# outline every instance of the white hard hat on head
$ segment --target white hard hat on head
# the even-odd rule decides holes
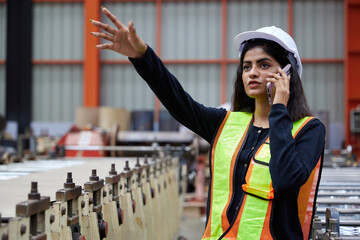
[[[240,55],[244,46],[243,42],[253,39],[265,39],[273,41],[277,43],[285,49],[293,54],[297,62],[298,68],[298,73],[301,78],[302,72],[302,66],[301,61],[296,44],[292,37],[286,32],[279,28],[274,26],[269,27],[265,27],[258,29],[255,31],[248,31],[238,34],[234,39],[236,49],[238,50]]]

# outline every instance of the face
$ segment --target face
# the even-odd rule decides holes
[[[243,69],[242,77],[245,91],[248,96],[252,98],[259,98],[267,100],[266,86],[267,82],[266,78],[268,77],[268,73],[278,73],[278,68],[280,65],[272,56],[268,54],[260,47],[254,47],[246,52],[245,56],[244,56],[242,69]]]

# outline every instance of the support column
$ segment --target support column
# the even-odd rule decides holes
[[[156,0],[156,51],[157,55],[161,58],[161,40],[162,32],[161,28],[162,16],[162,0]],[[153,130],[155,131],[159,131],[160,127],[160,113],[161,103],[157,97],[155,97],[155,101],[154,118],[154,123]]]
[[[12,0],[7,2],[7,39],[6,62],[6,119],[9,121],[16,121],[18,124],[18,133],[23,134],[30,126],[32,110],[32,49],[32,0]]]
[[[345,107],[344,118],[345,124],[346,144],[351,144],[357,154],[359,160],[360,146],[360,133],[350,133],[350,111],[355,108],[360,107],[360,86],[358,80],[360,73],[360,41],[359,43],[360,35],[360,29],[358,25],[360,18],[360,0],[345,0],[344,4],[345,14],[345,64],[344,68],[345,78],[345,101],[344,99]]]
[[[83,80],[83,106],[88,107],[95,107],[99,106],[100,100],[100,65],[99,50],[95,46],[100,42],[98,38],[93,37],[89,34],[92,32],[97,32],[100,30],[98,28],[90,24],[89,20],[92,19],[96,20],[100,20],[100,0],[84,0],[84,41],[85,45],[84,50]]]
[[[222,18],[221,22],[222,27],[221,32],[222,32],[221,47],[221,92],[220,101],[222,105],[226,102],[226,98],[227,76],[227,61],[226,63],[227,55],[227,5],[227,0],[222,0],[221,2],[222,14]]]

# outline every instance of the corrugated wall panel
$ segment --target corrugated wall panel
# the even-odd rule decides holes
[[[322,110],[329,111],[330,117],[330,123],[336,123],[343,122],[344,112],[344,79],[343,64],[304,64],[303,78],[303,86],[310,106],[313,111],[317,111]]]
[[[220,58],[221,54],[221,4],[217,2],[164,2],[162,8],[162,52],[162,57],[168,59],[192,59],[215,58]]]
[[[0,3],[0,60],[5,60],[6,56],[6,33],[7,17],[6,4],[4,3]],[[6,71],[6,65],[4,65],[0,64],[0,114],[1,114],[5,115],[6,109],[6,90]]]
[[[42,3],[34,3],[33,8],[33,59],[49,59],[82,60],[83,56],[83,3]]]
[[[132,65],[103,65],[101,73],[101,97],[100,104],[103,106],[109,106],[125,108],[128,110],[154,110],[154,95],[146,83],[141,78],[134,69]]]
[[[7,22],[7,17],[6,4],[4,3],[0,3],[0,59],[2,59],[2,60],[6,58],[6,38],[7,28],[6,30]]]
[[[76,107],[82,106],[82,95],[83,81],[82,66],[78,65],[65,65],[61,66],[47,65],[35,65],[33,71],[33,90],[32,94],[33,108],[32,113],[33,111],[32,121],[74,121],[75,111]]]
[[[229,64],[227,67],[227,76],[226,93],[226,101],[231,103],[232,99],[232,97],[234,90],[234,84],[236,79],[236,75],[239,64]]]
[[[146,43],[155,48],[156,27],[156,12],[155,3],[141,3],[137,2],[131,3],[132,2],[125,3],[121,2],[110,3],[112,2],[108,2],[103,5],[108,8],[123,24],[127,26],[129,21],[132,20],[137,31],[140,36]],[[126,59],[126,57],[120,55],[114,52],[105,50],[107,51],[101,51],[100,54],[101,59]],[[103,14],[101,14],[101,20],[106,23],[116,28],[110,20]],[[102,40],[102,42],[108,42],[103,40]]]
[[[221,38],[221,2],[163,2],[162,11],[162,58],[167,59],[208,58],[220,58]],[[303,1],[294,0],[294,35],[303,58],[343,58],[343,0],[307,0]],[[34,3],[34,36],[34,59],[82,59],[83,9],[82,3]],[[287,30],[287,0],[276,0],[272,1],[228,1],[227,57],[232,58],[238,58],[233,46],[233,37],[240,32],[247,30],[253,30],[266,25],[275,25]],[[153,109],[153,95],[146,85],[134,85],[142,83],[130,65],[121,66],[103,65],[101,76],[101,105],[126,106],[130,109]],[[216,106],[220,104],[220,65],[213,64],[208,66],[202,65],[171,65],[170,69],[177,75],[185,87],[196,100],[209,106]],[[134,3],[106,2],[105,5],[126,24],[132,18],[140,36],[151,46],[155,49],[156,33],[155,21],[156,17],[155,3],[151,2]],[[304,83],[310,104],[314,110],[320,110],[327,101],[327,92],[321,91],[320,86],[311,86],[309,80],[317,76],[321,78],[328,76],[327,82],[331,85],[326,88],[335,89],[343,89],[342,64],[310,64],[306,64],[304,71]],[[237,65],[229,64],[227,72],[227,98],[230,102]],[[101,51],[101,59],[126,59],[117,54],[107,51]],[[343,92],[336,90],[332,98],[339,104],[337,108],[342,108]],[[341,114],[335,113],[330,116],[332,121],[343,121]],[[317,102],[310,91],[315,91],[319,92],[317,98],[326,99]],[[334,70],[334,65],[337,73],[327,75],[326,71]],[[119,79],[124,76],[125,82]],[[208,71],[213,73],[207,77]],[[76,95],[82,94],[80,89]],[[70,36],[75,39],[69,40]],[[212,93],[210,98],[208,92]]]
[[[344,58],[344,5],[343,0],[294,0],[294,37],[299,49],[300,55],[303,58]]]
[[[5,77],[6,79],[5,71],[6,65],[1,65],[0,63],[0,114],[5,115],[6,111],[6,82]]]
[[[219,65],[168,65],[169,70],[174,74],[182,85],[185,90],[193,97],[193,99],[206,106],[211,107],[216,107],[221,104],[220,97],[220,67]]]
[[[233,40],[236,35],[242,32],[246,31],[255,30],[261,27],[274,25],[283,29],[287,31],[287,0],[274,0],[272,1],[232,1],[228,3],[228,7],[227,9],[228,15],[227,24],[228,22],[227,41],[227,54],[228,58],[235,58],[239,56],[235,49]]]

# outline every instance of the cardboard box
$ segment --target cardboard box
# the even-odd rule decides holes
[[[102,128],[109,130],[115,125],[119,125],[121,131],[124,131],[129,130],[130,120],[131,115],[130,112],[125,109],[109,107],[100,107],[99,110],[99,126]]]
[[[85,128],[89,125],[87,124],[97,125],[95,126],[99,125],[99,109],[96,107],[79,107],[76,109],[75,118],[75,123],[78,127],[83,128]]]

